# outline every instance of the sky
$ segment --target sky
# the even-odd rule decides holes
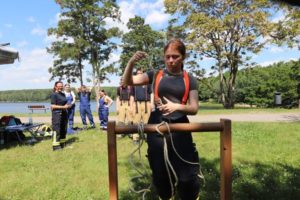
[[[16,0],[6,0],[0,2],[0,44],[6,43],[10,43],[8,48],[12,50],[18,51],[20,55],[20,59],[13,64],[4,65],[0,65],[0,91],[8,90],[39,89],[52,88],[54,83],[49,81],[50,75],[47,69],[52,66],[53,61],[53,57],[46,52],[46,47],[49,47],[54,38],[47,36],[47,28],[56,27],[59,18],[60,8],[55,2],[55,0],[28,0],[24,1]],[[118,3],[121,13],[121,19],[122,23],[117,25],[123,32],[127,32],[126,24],[128,20],[136,15],[143,17],[146,23],[156,30],[160,30],[167,26],[170,15],[164,13],[163,0],[131,0],[127,1],[119,0]],[[300,53],[298,49],[290,49],[285,47],[269,46],[258,55],[253,56],[253,61],[263,66],[282,61],[295,60],[300,58]],[[104,82],[102,86],[117,86],[119,82],[119,77],[113,75],[109,77],[111,82]],[[211,59],[205,59],[199,64],[209,71],[210,67],[212,63]],[[109,62],[117,61],[120,55],[120,49],[113,53]],[[84,78],[91,72],[88,64],[84,70]],[[108,21],[109,26],[115,25],[114,22]],[[75,83],[71,86],[78,87],[80,83]],[[86,83],[87,86],[93,83]]]

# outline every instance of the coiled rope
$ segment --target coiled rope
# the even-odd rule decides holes
[[[205,179],[203,174],[201,170],[201,166],[200,163],[196,162],[191,162],[184,159],[177,151],[174,144],[172,134],[170,130],[169,124],[167,122],[163,121],[155,127],[157,132],[163,136],[164,146],[164,156],[165,164],[169,179],[172,193],[172,197],[174,197],[175,193],[175,188],[177,187],[178,183],[178,178],[176,173],[169,159],[168,153],[168,149],[167,140],[165,134],[159,130],[159,127],[163,125],[166,125],[168,131],[167,133],[170,137],[171,144],[172,148],[179,159],[184,162],[188,164],[195,165],[199,165],[199,172],[198,177],[204,180],[204,184],[205,183]],[[173,187],[171,173],[171,171],[173,175],[175,180],[174,186]]]
[[[205,183],[205,179],[201,170],[201,166],[200,163],[196,162],[191,162],[184,159],[177,151],[174,144],[172,134],[168,123],[164,121],[159,124],[157,124],[155,128],[158,133],[163,136],[163,141],[164,157],[165,165],[168,175],[170,183],[172,195],[172,198],[174,198],[175,192],[175,188],[177,187],[178,183],[178,177],[170,161],[168,154],[168,147],[166,135],[167,133],[170,137],[171,143],[172,148],[179,159],[184,162],[188,164],[195,165],[199,165],[199,172],[198,177],[204,180],[204,184]],[[146,173],[146,168],[143,162],[142,161],[141,152],[141,148],[145,140],[144,127],[144,123],[142,122],[138,124],[138,130],[139,138],[138,147],[130,154],[129,161],[132,166],[137,172],[140,175],[132,177],[130,180],[131,185],[130,188],[131,191],[138,194],[142,192],[142,199],[144,200],[147,193],[152,191],[150,189],[152,185],[152,183],[147,187],[139,190],[135,189],[133,185],[133,181],[137,179],[147,178],[151,178],[151,176],[150,175]],[[138,152],[139,163],[140,163],[144,171],[143,173],[133,162],[134,154]],[[165,125],[166,125],[168,131],[166,134],[160,131],[158,127]],[[172,175],[174,176],[175,182],[173,186]]]

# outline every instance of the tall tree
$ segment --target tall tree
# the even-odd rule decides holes
[[[53,43],[49,51],[58,57],[56,61],[55,59],[54,65],[49,71],[55,76],[63,77],[64,75],[77,77],[82,75],[83,62],[86,61],[92,66],[91,78],[95,87],[96,92],[100,89],[100,84],[107,78],[107,74],[115,71],[113,64],[104,64],[108,61],[111,54],[116,47],[116,43],[112,41],[113,37],[120,37],[120,30],[116,27],[111,27],[107,26],[107,20],[119,20],[119,9],[115,0],[75,0],[77,1],[60,0],[59,4],[62,10],[61,17],[57,28],[53,28],[48,31],[49,35],[54,35],[60,38],[61,40]],[[81,77],[81,85],[83,83]]]
[[[150,68],[158,68],[163,66],[163,60],[162,51],[164,44],[164,36],[161,32],[153,30],[149,25],[145,23],[144,19],[138,16],[134,16],[136,17],[129,19],[127,25],[129,32],[123,35],[122,42],[122,54],[119,61],[121,66],[120,69],[120,74],[123,71],[132,55],[137,51],[144,51],[148,53],[147,59],[141,60],[137,65],[141,67],[144,70]]]
[[[241,66],[248,66],[252,64],[250,55],[258,53],[267,43],[271,41],[270,34],[275,32],[278,23],[272,21],[271,16],[278,7],[274,5],[267,0],[217,0],[213,1],[209,0],[200,0],[202,1],[188,0],[184,1],[180,0],[165,0],[165,5],[168,13],[175,14],[180,13],[184,18],[182,26],[186,29],[186,39],[189,48],[202,57],[207,57],[214,58],[216,62],[212,69],[218,72],[220,83],[220,90],[221,100],[225,108],[234,108],[234,101],[235,85],[238,71]],[[226,77],[225,72],[229,72]]]

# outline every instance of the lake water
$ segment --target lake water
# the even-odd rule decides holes
[[[14,114],[15,113],[27,113],[32,112],[28,110],[28,105],[45,105],[46,108],[50,108],[50,102],[27,102],[9,103],[1,103],[0,101],[0,113]],[[97,105],[95,101],[91,101],[91,110],[94,112],[98,111],[96,109],[96,107]],[[116,110],[116,106],[114,101],[112,105],[110,108],[110,112],[115,112]],[[79,111],[79,102],[76,102],[76,111]],[[33,111],[36,113],[44,113],[44,111],[42,110],[40,111]],[[48,113],[51,110],[47,110]]]

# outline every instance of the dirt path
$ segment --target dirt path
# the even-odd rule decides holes
[[[252,121],[253,122],[300,122],[300,112],[298,113],[270,113],[248,114],[213,114],[203,115],[189,116],[190,121],[193,122],[217,122],[222,118],[229,119],[233,121],[248,122]],[[46,116],[42,117],[33,117],[33,122],[50,123],[51,123],[51,116]],[[75,116],[75,123],[81,123],[81,120],[79,116]],[[28,118],[26,117],[20,117],[21,121],[24,122],[28,122]],[[99,118],[94,116],[95,123],[99,123]],[[116,116],[112,116],[108,118],[110,119],[108,120],[116,120]]]

